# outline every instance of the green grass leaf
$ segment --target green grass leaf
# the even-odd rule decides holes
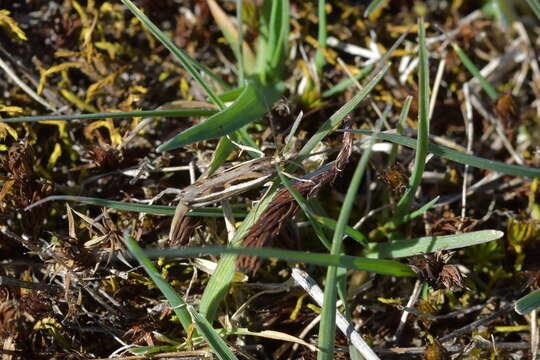
[[[373,0],[369,5],[365,11],[364,13],[364,17],[368,17],[370,15],[374,12],[378,10],[387,0]]]
[[[195,257],[207,255],[211,255],[228,254],[256,256],[263,258],[275,258],[288,261],[302,262],[315,265],[324,266],[333,266],[351,269],[368,271],[384,275],[412,277],[416,276],[409,265],[390,260],[374,259],[345,255],[335,255],[323,253],[316,253],[301,251],[295,251],[273,248],[237,248],[212,246],[210,247],[190,247],[170,249],[145,250],[146,255],[150,257]]]
[[[452,42],[452,45],[458,56],[469,72],[477,79],[484,90],[488,95],[492,101],[496,101],[498,96],[498,92],[482,74],[481,76],[480,70],[476,66],[472,60],[468,57],[458,45]]]
[[[269,111],[274,102],[278,100],[284,90],[282,84],[275,87],[264,87],[260,84],[253,81],[249,81],[241,94],[235,102],[230,106],[199,124],[192,127],[179,134],[170,140],[158,147],[157,152],[169,151],[190,144],[200,141],[221,137],[241,128],[251,122],[260,118]]]
[[[533,310],[540,307],[540,290],[537,290],[521,298],[516,302],[515,306],[515,310],[518,314],[522,315],[530,313]]]
[[[209,116],[215,114],[218,110],[210,109],[179,109],[175,110],[151,110],[139,111],[117,112],[109,112],[86,114],[62,115],[55,115],[33,116],[0,119],[0,122],[13,123],[29,122],[50,121],[89,120],[108,118],[121,118],[144,117],[179,117],[202,116]]]
[[[55,201],[71,201],[115,209],[156,215],[174,215],[175,207],[171,206],[157,205],[150,205],[117,201],[99,198],[67,195],[53,195],[40,200],[28,206],[25,210],[29,210],[46,202]],[[201,208],[191,209],[186,216],[203,217],[223,217],[223,212],[221,208],[216,207],[214,208]],[[245,217],[247,212],[233,208],[233,215],[236,217]]]
[[[393,240],[389,242],[375,243],[370,243],[365,251],[364,255],[368,258],[378,259],[385,258],[389,258],[394,259],[439,251],[455,249],[476,245],[499,239],[505,234],[501,231],[493,230],[481,230],[478,231],[455,235],[441,236],[432,236],[410,239]]]
[[[419,51],[419,92],[418,96],[419,102],[418,134],[414,166],[409,182],[409,186],[404,193],[398,203],[394,215],[394,220],[402,217],[408,212],[418,188],[420,186],[425,166],[425,161],[428,153],[429,135],[429,68],[427,47],[425,41],[425,29],[423,16],[418,19]]]
[[[538,20],[540,20],[540,5],[537,0],[527,0],[527,2],[533,11]]]
[[[191,315],[196,326],[199,332],[205,339],[212,349],[214,354],[221,360],[233,360],[237,358],[220,336],[207,320],[197,312],[190,306],[188,304],[188,310]]]
[[[495,171],[514,176],[522,176],[534,178],[536,177],[540,177],[540,169],[517,165],[508,164],[496,161],[486,159],[463,153],[438,144],[429,143],[428,151],[434,154],[456,162],[487,170]],[[377,137],[383,140],[393,142],[411,148],[416,148],[416,143],[415,139],[403,136],[392,134],[379,133]],[[345,130],[364,134],[367,135],[371,135],[373,131],[365,130]]]

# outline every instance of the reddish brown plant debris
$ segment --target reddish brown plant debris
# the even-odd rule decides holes
[[[279,191],[255,224],[251,228],[243,241],[243,247],[261,247],[269,245],[275,236],[279,234],[287,219],[292,218],[298,210],[299,206],[294,198],[285,187]],[[342,141],[343,145],[337,157],[333,167],[307,181],[301,181],[292,185],[304,198],[309,198],[315,195],[321,187],[334,181],[337,176],[341,173],[348,161],[352,150],[352,143],[353,135],[349,132],[345,132]],[[240,256],[237,261],[237,265],[239,269],[245,272],[256,272],[260,265],[259,259],[255,257],[245,256]],[[350,118],[348,117],[344,122],[345,128],[350,128]]]

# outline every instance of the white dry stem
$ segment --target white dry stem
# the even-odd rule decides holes
[[[539,335],[538,330],[537,313],[538,309],[533,309],[535,310],[532,310],[530,318],[531,322],[531,346],[532,360],[536,360],[538,355]]]
[[[380,359],[364,340],[363,340],[361,336],[340,312],[336,309],[336,324],[337,326],[347,338],[349,338],[352,344],[361,354],[366,360],[376,360]],[[296,283],[304,289],[319,306],[322,306],[323,302],[323,292],[314,279],[310,277],[307,273],[297,268],[292,268],[292,276]]]
[[[436,100],[444,72],[446,61],[446,52],[443,52],[442,56],[441,57],[435,78],[429,105],[429,111],[428,120],[431,120],[434,109],[436,102]]]
[[[409,308],[413,307],[419,298],[422,282],[421,280],[417,280],[414,287],[413,291],[407,303],[406,307]],[[407,320],[409,313],[409,312],[404,310],[400,319],[400,322],[394,336],[393,341],[398,342]]]
[[[473,114],[472,107],[470,99],[470,91],[469,84],[465,83],[463,87],[464,101],[464,113],[465,129],[467,137],[467,153],[470,154],[472,153],[472,146],[474,134]],[[465,164],[463,179],[462,192],[462,203],[461,216],[463,219],[466,215],[467,188],[469,180],[468,174],[469,170],[469,165]]]
[[[48,103],[45,99],[40,96],[20,79],[10,66],[4,61],[0,57],[0,68],[2,68],[8,77],[26,93],[33,99],[45,107],[49,110],[56,113],[57,109],[53,106]]]

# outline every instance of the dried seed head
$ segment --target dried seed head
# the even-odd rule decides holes
[[[413,257],[408,260],[411,267],[421,280],[425,281],[436,290],[445,288],[447,289],[460,288],[464,288],[463,277],[457,266],[446,263],[451,259],[453,253],[446,253],[438,252],[434,255],[430,254]]]
[[[379,171],[378,175],[378,179],[384,183],[390,190],[394,199],[398,198],[404,193],[407,188],[408,184],[408,178],[406,170],[401,163],[397,163],[385,169]]]
[[[512,94],[508,93],[504,93],[499,96],[496,101],[495,108],[495,112],[497,116],[501,119],[505,128],[509,129],[514,127],[519,117],[519,109],[515,98]]]

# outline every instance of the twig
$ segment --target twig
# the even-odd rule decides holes
[[[440,341],[443,342],[447,341],[453,338],[470,332],[481,325],[508,312],[512,311],[514,304],[512,303],[507,305],[500,310],[492,314],[469,324],[452,332],[449,334],[441,338]]]
[[[418,299],[423,281],[417,279],[413,291],[409,299],[400,319],[400,322],[396,331],[394,335],[393,341],[398,342],[407,320],[409,313],[406,309],[411,307],[415,304]]]

